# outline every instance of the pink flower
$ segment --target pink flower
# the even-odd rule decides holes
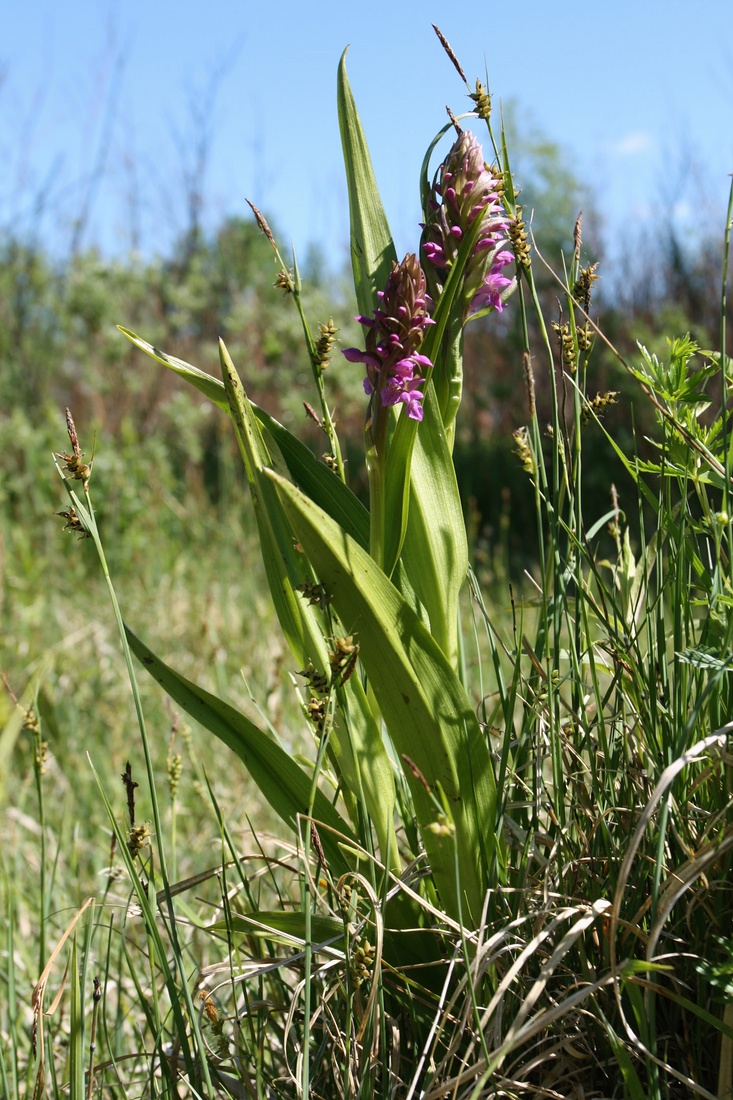
[[[379,305],[371,317],[360,316],[356,318],[366,329],[366,349],[349,348],[342,351],[348,362],[362,362],[366,368],[364,387],[367,396],[378,395],[383,407],[403,404],[409,418],[420,421],[423,417],[422,401],[424,396],[421,390],[426,371],[432,367],[430,359],[419,352],[427,326],[433,323],[428,313],[433,304],[427,293],[425,276],[415,255],[409,253],[400,264],[394,263],[385,288],[379,295]]]
[[[465,270],[464,285],[465,303],[464,318],[488,307],[501,313],[504,299],[514,280],[502,275],[502,269],[514,260],[513,252],[508,251],[508,222],[501,199],[502,183],[500,174],[494,172],[484,163],[481,145],[470,131],[462,131],[437,172],[422,241],[423,254],[430,262],[434,279],[439,292],[455,259],[464,234],[479,217],[483,221],[479,236]]]

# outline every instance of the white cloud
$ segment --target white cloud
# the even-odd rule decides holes
[[[655,140],[652,134],[647,131],[633,131],[611,143],[610,148],[611,153],[618,156],[633,156],[643,154],[652,151],[655,145]]]

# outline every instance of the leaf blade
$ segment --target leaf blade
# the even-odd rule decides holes
[[[490,756],[471,705],[450,663],[415,613],[371,557],[296,488],[272,472],[271,476],[295,531],[342,618],[351,624],[361,643],[361,659],[397,752],[409,756],[436,793],[440,783],[454,818],[462,891],[473,916],[477,918],[489,878],[495,840],[483,835],[496,821],[496,788]],[[431,861],[433,873],[448,910],[455,915],[462,908],[455,881],[452,844],[432,830],[436,817],[435,802],[408,767],[405,773],[413,795],[423,839]]]
[[[357,303],[362,314],[369,315],[375,307],[377,291],[383,289],[392,265],[397,259],[396,253],[374,174],[370,156],[346,70],[346,49],[339,63],[337,86],[338,115],[349,198],[351,256]]]
[[[291,829],[297,830],[297,816],[307,814],[312,780],[277,742],[232,706],[182,676],[156,656],[129,628],[125,627],[126,636],[132,651],[149,674],[185,712],[207,729],[238,756],[272,808]],[[354,840],[351,829],[325,795],[317,789],[314,804],[314,817],[329,827],[323,831],[322,841],[332,870],[346,870],[346,861],[330,830]]]

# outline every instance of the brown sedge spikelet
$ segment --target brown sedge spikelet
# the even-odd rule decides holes
[[[577,280],[572,290],[572,296],[575,300],[583,309],[587,313],[589,312],[592,286],[599,277],[597,271],[599,265],[596,263],[581,270]]]
[[[529,442],[529,434],[526,426],[518,428],[513,434],[513,438],[515,443],[515,452],[519,458],[524,470],[530,474],[534,474],[534,462],[532,453]]]
[[[81,452],[73,418],[69,407],[65,410],[67,429],[73,453],[55,452],[55,457],[61,460],[64,465],[65,474],[71,478],[82,481],[86,493],[90,476],[92,471],[93,459],[88,464],[83,462],[84,452]]]
[[[349,963],[350,978],[355,987],[359,988],[362,984],[370,979],[372,975],[376,953],[375,945],[357,935],[353,940]]]
[[[128,831],[127,846],[131,856],[135,858],[145,847],[149,846],[151,834],[149,825],[147,822],[140,825],[134,826]]]
[[[603,394],[597,394],[596,397],[588,401],[586,406],[583,411],[583,422],[586,423],[590,418],[591,412],[597,417],[601,417],[604,413],[608,406],[616,403],[619,395],[619,391],[607,391]]]
[[[578,346],[580,350],[586,353],[591,350],[593,342],[593,331],[589,322],[587,322],[583,325],[577,328],[577,332]]]
[[[576,262],[579,262],[580,256],[580,252],[582,241],[582,234],[583,212],[580,211],[576,220],[573,237],[574,245],[574,258]]]
[[[315,361],[320,370],[325,370],[329,363],[336,335],[338,331],[334,324],[333,317],[325,324],[319,324],[319,338],[315,346]]]
[[[469,98],[474,102],[477,115],[482,119],[488,122],[491,116],[492,104],[491,96],[488,90],[481,81],[477,79],[474,92],[469,94]]]
[[[523,354],[523,368],[528,400],[528,408],[530,420],[534,419],[535,413],[535,387],[534,376],[531,363],[531,356],[529,351],[525,350]]]
[[[212,995],[203,990],[199,994],[199,998],[203,1003],[203,1013],[214,1040],[213,1047],[218,1058],[227,1058],[230,1052],[229,1043],[224,1033],[224,1026],[225,1018],[218,1009]]]
[[[319,737],[323,734],[326,717],[326,699],[312,696],[303,707],[306,718],[314,727]]]
[[[174,753],[173,749],[175,732],[171,732],[166,763],[166,775],[172,802],[176,799],[182,773],[182,757],[180,753]]]
[[[268,240],[275,252],[277,252],[277,246],[274,237],[265,217],[259,209],[248,199],[246,200],[255,217],[258,227]]]
[[[309,689],[316,695],[322,696],[327,694],[329,689],[329,679],[325,674],[321,672],[309,661],[306,669],[298,671],[298,675],[303,676],[306,680]]]
[[[285,294],[290,294],[294,292],[294,283],[292,273],[287,271],[285,268],[281,268],[276,277],[274,285],[277,288],[283,290]]]
[[[577,371],[577,359],[575,339],[568,323],[563,323],[553,322],[552,327],[558,337],[558,341],[561,353],[562,362],[572,375]]]
[[[458,74],[464,83],[467,84],[467,79],[454,51],[436,24],[432,24],[433,29],[449,59],[454,66]]]
[[[59,517],[64,518],[66,522],[63,529],[79,535],[79,539],[91,538],[90,532],[86,530],[73,506],[69,505],[69,510],[55,513]]]
[[[359,645],[353,641],[353,635],[344,637],[335,637],[333,641],[334,649],[329,652],[329,659],[332,676],[334,681],[338,680],[339,686],[345,684],[354,672],[359,652]]]
[[[527,271],[531,266],[531,258],[529,237],[525,222],[521,216],[521,207],[517,206],[513,217],[509,219],[508,231],[517,264]]]
[[[306,582],[296,587],[296,591],[300,592],[307,601],[309,605],[317,605],[324,611],[332,597],[326,592],[324,585],[313,582]]]
[[[311,842],[315,851],[320,867],[328,874],[328,867],[325,854],[315,822],[311,821],[310,832]]]
[[[303,404],[306,414],[319,428],[325,432],[326,429],[322,420],[318,415],[312,405],[308,401],[303,401]]]

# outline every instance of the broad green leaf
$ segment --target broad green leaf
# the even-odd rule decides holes
[[[359,675],[353,675],[338,692],[343,714],[346,719],[343,732],[340,728],[335,732],[340,744],[347,738],[351,753],[351,766],[354,776],[352,780],[354,793],[361,795],[375,827],[383,861],[391,869],[399,873],[401,869],[394,823],[394,813],[396,798],[393,768],[382,739],[380,726],[372,713]]]
[[[296,817],[307,813],[312,780],[277,742],[236,709],[180,675],[162,661],[127,627],[126,636],[132,651],[152,677],[184,711],[212,733],[237,755],[272,808],[291,829],[297,830]],[[316,794],[313,811],[315,819],[329,827],[321,831],[321,838],[332,873],[343,873],[347,868],[342,850],[331,830],[350,840],[354,839],[350,828],[320,789]]]
[[[411,492],[407,530],[401,558],[413,589],[428,613],[431,632],[453,667],[457,667],[458,643],[458,600],[468,570],[468,554],[464,518],[453,463],[434,391],[431,385],[426,392],[424,404],[424,418],[417,435],[411,466]]]
[[[366,547],[369,540],[369,517],[366,508],[337,475],[318,459],[307,446],[280,423],[251,401],[250,406],[262,430],[275,442],[293,480],[349,533]],[[187,362],[168,355],[125,328],[118,326],[121,332],[141,351],[185,379],[219,408],[231,416],[223,382]]]
[[[258,910],[239,916],[232,916],[226,921],[220,921],[206,928],[225,933],[229,930],[244,935],[276,940],[279,938],[273,932],[282,934],[282,943],[305,943],[305,914],[301,912],[263,911]],[[311,944],[322,944],[337,938],[343,943],[344,931],[344,922],[340,918],[315,914],[310,914]]]
[[[281,626],[292,651],[304,669],[310,660],[320,672],[328,674],[329,663],[325,637],[327,632],[321,611],[308,603],[296,589],[313,578],[307,555],[296,549],[292,528],[273,484],[263,471],[270,457],[252,408],[223,342],[221,348],[222,369],[231,412],[245,465],[259,530],[261,546],[271,592]],[[397,848],[394,826],[395,789],[393,771],[377,725],[369,714],[360,683],[348,681],[342,694],[343,720],[336,722],[331,734],[331,745],[342,780],[356,799],[363,799],[376,831],[383,859],[390,853],[390,865],[396,868]]]
[[[280,625],[290,648],[301,668],[305,668],[309,660],[322,674],[328,670],[328,656],[324,638],[325,628],[320,611],[305,600],[296,589],[313,580],[306,556],[297,550],[291,529],[271,484],[261,471],[273,463],[251,406],[226,348],[220,340],[220,357],[227,398],[245,468],[259,533],[260,547],[271,593]]]
[[[170,356],[122,326],[118,326],[119,331],[125,336],[137,347],[151,357],[186,379],[223,411],[229,413],[229,408],[222,382],[196,367],[175,357]]]
[[[376,182],[368,149],[346,71],[346,49],[339,64],[337,93],[339,122],[349,198],[351,255],[354,282],[358,306],[361,314],[370,316],[377,303],[377,292],[384,289],[392,264],[398,260]]]
[[[328,667],[323,624],[316,609],[309,606],[295,589],[313,578],[305,557],[295,549],[293,535],[269,482],[260,475],[263,467],[272,465],[272,457],[262,435],[263,428],[274,441],[292,477],[363,546],[368,545],[369,523],[367,510],[335,474],[315,458],[310,450],[276,421],[248,401],[226,349],[221,347],[222,366],[227,385],[179,359],[169,356],[123,328],[124,334],[141,350],[185,378],[233,419],[244,459],[258,523],[263,559],[280,624],[296,660],[305,668],[309,659],[323,672]],[[397,850],[393,817],[395,795],[392,769],[377,726],[354,681],[344,693],[350,721],[347,729],[339,728],[332,742],[338,766],[342,769],[344,781],[355,796],[363,795],[376,829],[383,857],[396,867]]]
[[[459,899],[454,860],[454,842],[456,847],[464,920],[478,919],[489,877],[495,839],[492,832],[496,819],[496,789],[490,756],[471,704],[450,663],[423,624],[372,558],[293,485],[271,472],[291,524],[341,618],[360,641],[360,658],[398,755],[410,757],[436,795],[440,784],[455,824],[455,837],[436,834],[436,803],[409,767],[405,767],[425,848],[446,909],[455,917],[459,915]]]
[[[369,545],[369,518],[366,509],[336,475],[314,457],[311,451],[284,427],[248,400],[224,345],[220,351],[225,384],[188,363],[164,353],[128,330],[120,329],[140,350],[181,376],[226,412],[234,422],[253,498],[266,571],[281,627],[298,662],[304,668],[309,660],[324,672],[328,664],[321,615],[297,594],[297,586],[313,579],[306,557],[295,549],[292,532],[270,483],[260,475],[263,468],[274,464],[262,431],[274,442],[291,476],[313,499],[363,546]],[[339,727],[331,743],[346,786],[357,797],[363,793],[385,859],[390,851],[392,867],[396,867],[396,846],[393,815],[395,795],[392,769],[378,729],[363,700],[359,699],[355,684],[351,684],[344,693],[344,705],[348,710],[348,728]]]

